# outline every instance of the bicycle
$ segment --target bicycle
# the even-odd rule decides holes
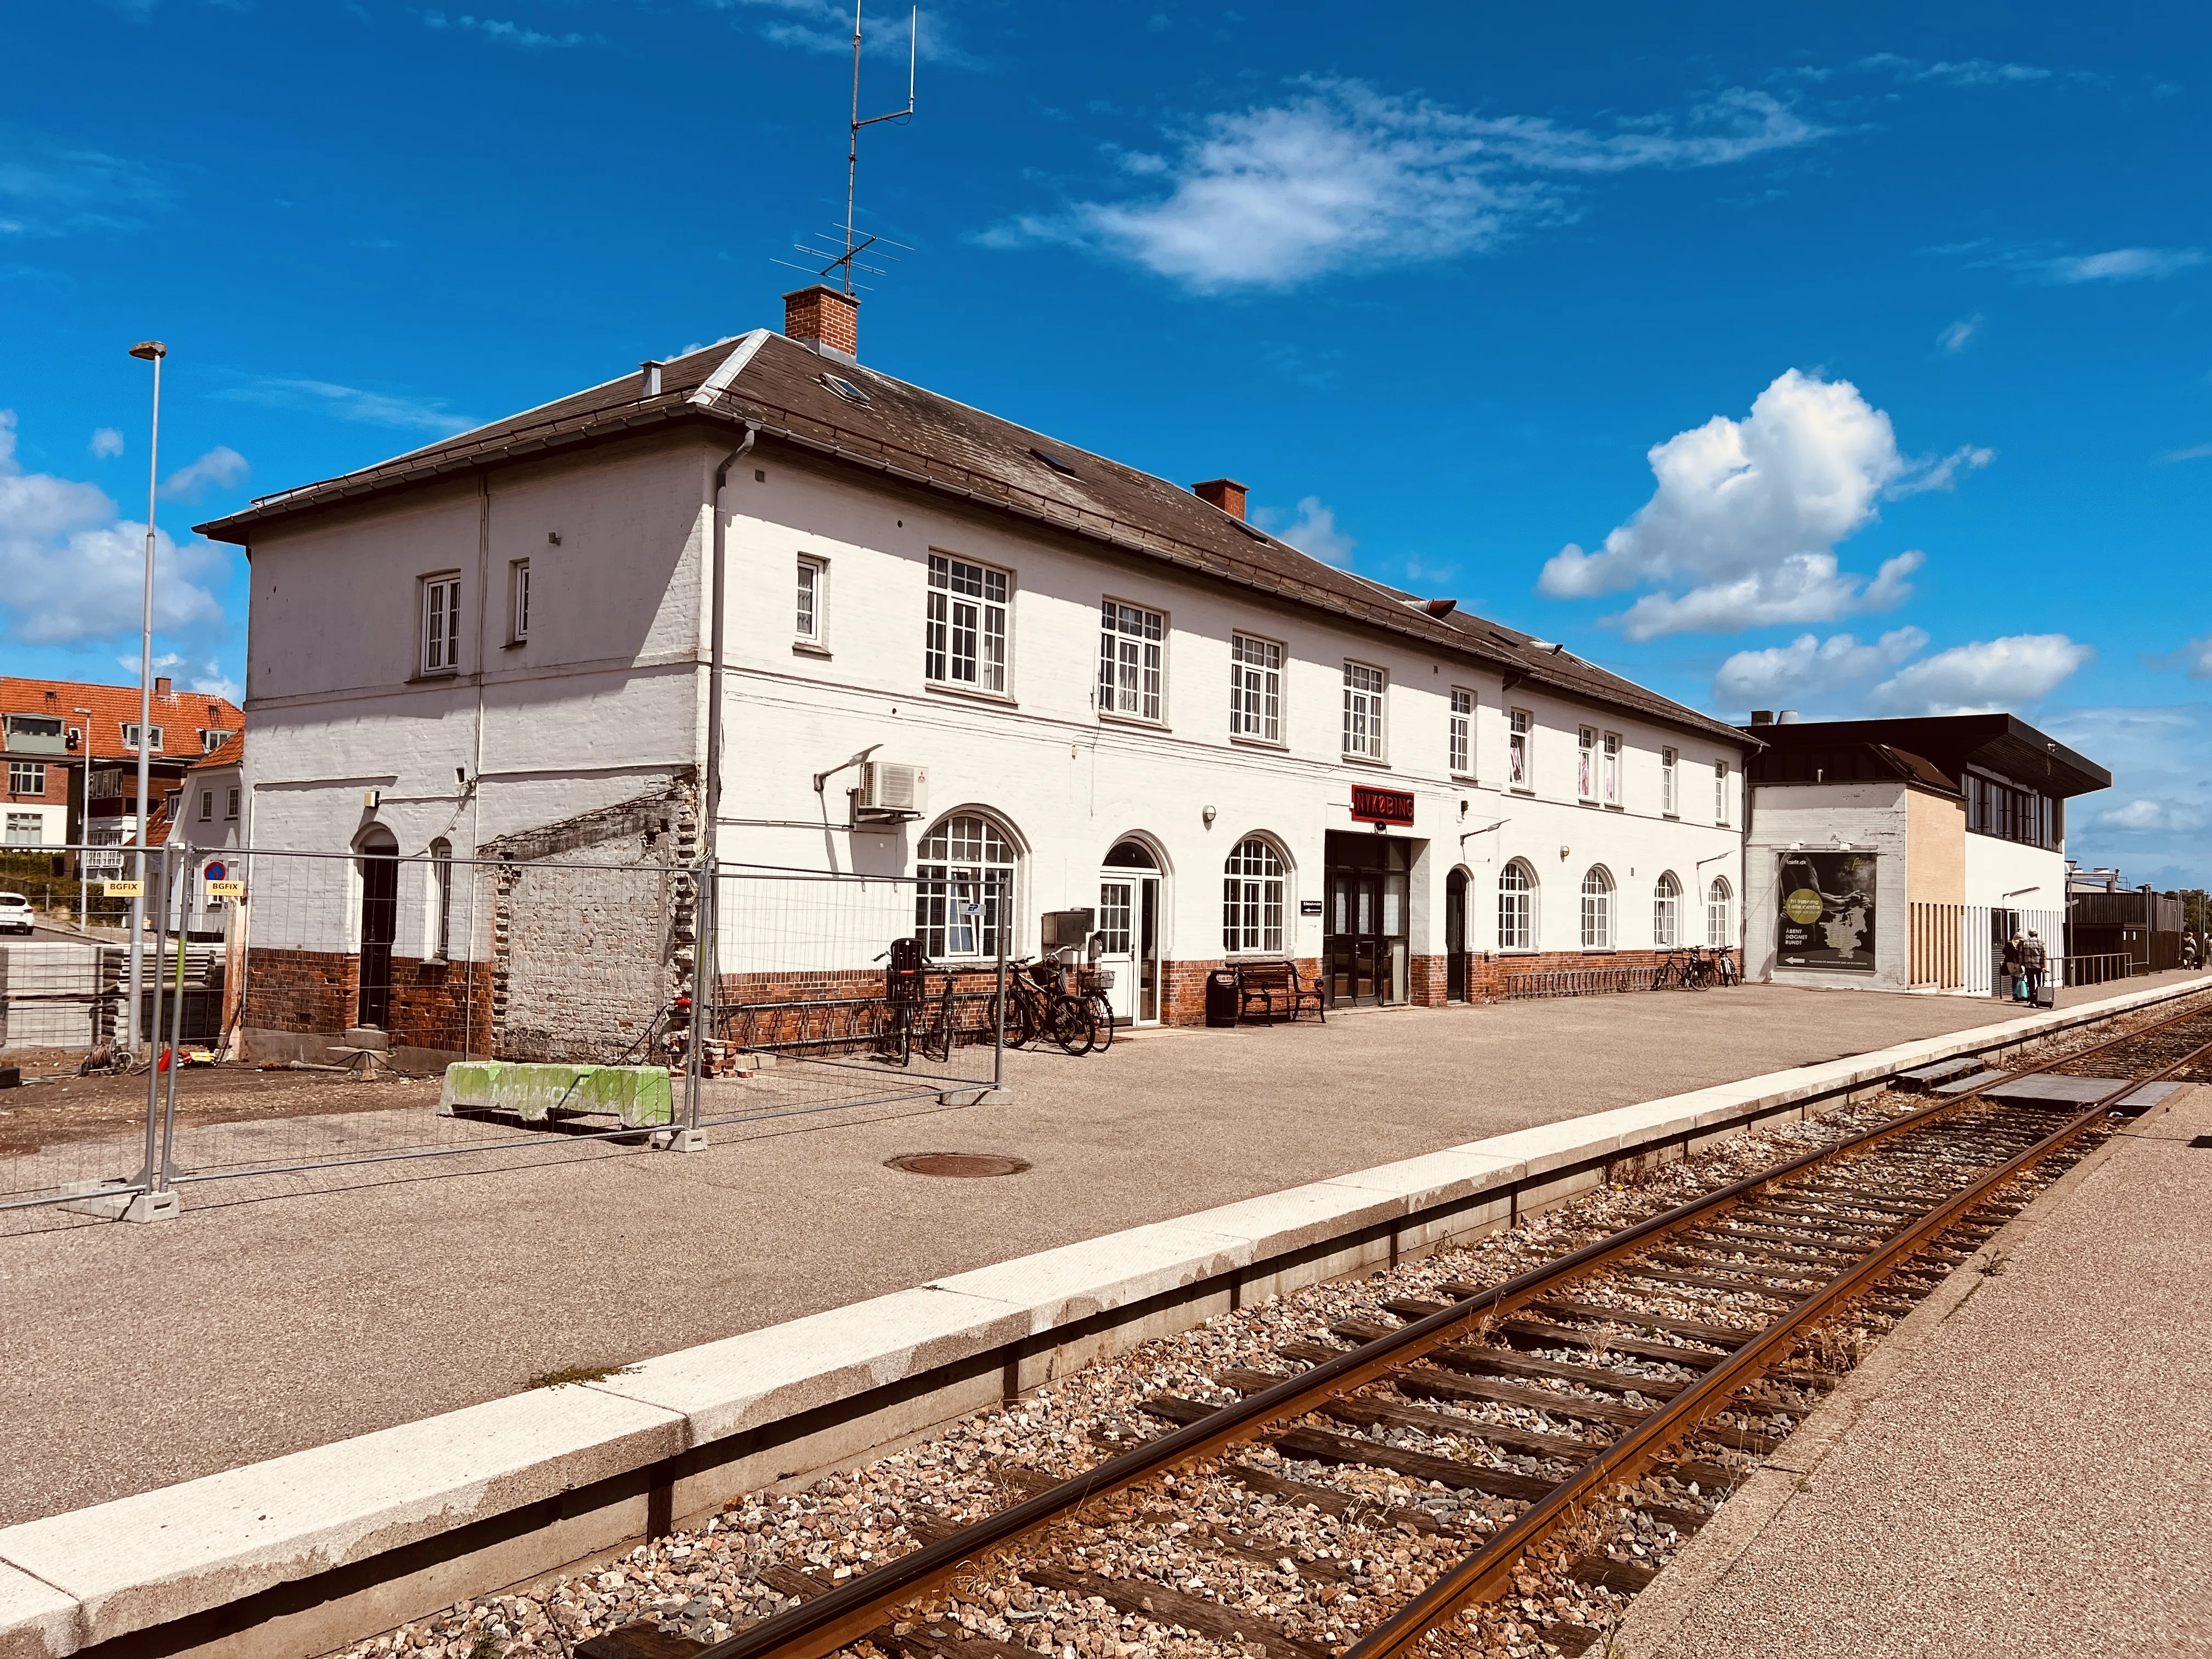
[[[1741,969],[1734,947],[1721,947],[1714,952],[1714,982],[1723,988],[1739,986],[1743,982]]]
[[[1097,1036],[1096,1046],[1100,1050],[1110,1049],[1115,1036],[1115,1022],[1109,995],[1115,981],[1115,970],[1088,965],[1078,970],[1079,989],[1090,1008]]]
[[[909,1066],[915,1044],[918,1012],[928,996],[927,976],[933,965],[921,950],[918,938],[896,939],[889,951],[874,959],[891,959],[885,970],[884,1019],[878,1036],[877,1058],[900,1066]],[[937,1019],[921,1034],[920,1045],[925,1057],[942,1063],[949,1060],[953,1041],[953,993],[955,973],[945,969]]]
[[[1040,1036],[1048,1037],[1073,1056],[1086,1055],[1097,1042],[1097,1016],[1090,996],[1070,994],[1065,988],[1065,967],[1055,958],[1023,959],[1008,964],[1007,996],[1004,1013],[1006,1044],[1019,1048]],[[1001,1016],[995,997],[989,1014],[994,1026]]]

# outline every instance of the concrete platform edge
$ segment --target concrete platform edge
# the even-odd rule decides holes
[[[318,1654],[470,1596],[548,1574],[719,1507],[728,1497],[835,1467],[1252,1300],[1359,1272],[1486,1231],[1648,1164],[1687,1155],[1729,1133],[1837,1102],[1904,1070],[1969,1053],[1991,1057],[2076,1025],[2212,988],[2206,977],[1534,1127],[1061,1247],[641,1363],[599,1383],[520,1395],[94,1507],[0,1529],[0,1659],[217,1652],[255,1659]]]

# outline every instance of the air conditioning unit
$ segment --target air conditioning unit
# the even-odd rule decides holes
[[[877,761],[861,763],[860,786],[852,793],[855,817],[878,820],[916,819],[927,815],[927,768]]]

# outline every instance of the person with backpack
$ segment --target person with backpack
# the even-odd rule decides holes
[[[2047,962],[2047,952],[2037,930],[2031,928],[2020,947],[2021,968],[2026,1000],[2033,1004],[2038,1000],[2044,978]]]
[[[2022,937],[2016,933],[2004,941],[2001,965],[2000,994],[2015,1001],[2021,1000],[2021,954]]]

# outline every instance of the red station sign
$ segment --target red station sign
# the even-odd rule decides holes
[[[1351,816],[1356,820],[1388,825],[1411,826],[1414,821],[1414,796],[1412,792],[1354,785],[1352,790]]]

